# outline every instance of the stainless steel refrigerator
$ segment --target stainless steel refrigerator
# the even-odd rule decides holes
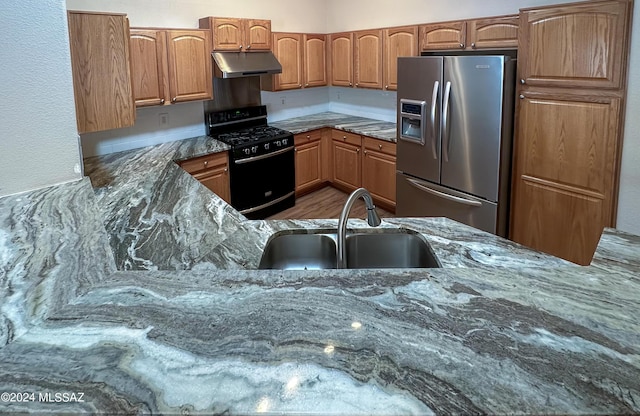
[[[396,215],[403,217],[415,217],[444,216],[486,231],[503,236],[507,235],[511,162],[515,65],[515,58],[504,55],[466,55],[462,56],[436,56],[404,57],[398,58],[397,123],[397,188]]]

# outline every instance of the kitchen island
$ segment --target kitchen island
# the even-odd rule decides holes
[[[335,228],[337,220],[281,221],[249,221],[177,166],[174,162],[205,151],[225,150],[205,137],[89,159],[85,163],[89,179],[0,199],[0,347],[0,392],[10,393],[0,403],[0,412],[23,411],[130,413],[314,414],[367,415],[454,413],[603,414],[640,412],[640,237],[609,229],[602,237],[592,266],[580,267],[446,219],[384,219],[383,227],[416,230],[425,237],[444,267],[439,269],[337,270],[305,271],[256,270],[263,247],[274,232],[296,228]],[[363,220],[351,220],[348,228],[368,228]]]

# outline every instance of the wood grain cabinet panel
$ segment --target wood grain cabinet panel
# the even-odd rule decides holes
[[[354,33],[354,72],[355,86],[359,88],[367,88],[382,89],[383,77],[383,66],[382,62],[383,56],[383,31],[381,30],[371,30],[359,31]]]
[[[133,84],[133,91],[136,107],[159,105],[164,104],[169,98],[167,50],[166,39],[166,32],[162,31],[139,29],[131,29],[130,35],[131,64]]]
[[[425,51],[432,50],[459,49],[464,49],[466,45],[466,21],[459,21],[455,22],[448,22],[429,24],[420,26],[420,34],[421,50]]]
[[[205,17],[198,20],[200,29],[210,29],[213,41],[212,46],[214,51],[253,51],[270,50],[272,45],[271,24],[271,20],[216,17]]]
[[[172,103],[196,100],[212,99],[212,77],[210,48],[211,43],[209,31],[193,29],[191,30],[167,30],[169,76],[170,94]]]
[[[300,134],[294,136],[296,157],[295,155],[296,179],[296,196],[300,196],[320,188],[324,185],[323,170],[323,156],[322,133],[321,129],[309,132]]]
[[[135,107],[132,88],[129,41],[129,27],[126,15],[68,11],[68,20],[72,71],[78,132],[85,133],[132,126],[135,121]]]
[[[383,82],[385,90],[397,90],[397,57],[415,56],[419,55],[418,45],[419,47],[418,37],[419,31],[417,26],[408,26],[404,27],[397,27],[384,29],[383,36]]]
[[[353,85],[353,33],[335,33],[330,36],[330,57],[331,79],[331,85],[349,87]]]
[[[517,149],[517,163],[514,178],[514,204],[512,212],[512,239],[528,246],[580,264],[589,264],[593,255],[603,228],[614,224],[612,201],[616,198],[616,185],[615,174],[618,151],[618,127],[620,112],[620,100],[613,98],[525,93],[519,105],[519,125]]]
[[[303,34],[304,57],[303,61],[304,71],[304,87],[310,87],[325,86],[328,84],[327,73],[327,60],[326,56],[327,52],[327,36],[323,34]]]
[[[228,167],[228,155],[226,151],[190,159],[180,162],[180,166],[206,187],[228,203],[230,203],[230,193]]]
[[[518,44],[519,16],[514,15],[512,16],[504,16],[492,18],[471,20],[467,22],[467,47],[474,49],[486,49],[517,48]]]
[[[335,187],[347,192],[351,192],[361,186],[361,137],[358,135],[337,130],[332,130],[331,158],[333,167],[332,172],[332,182]]]
[[[303,48],[302,35],[298,33],[273,33],[273,52],[276,57],[282,66],[282,73],[273,75],[272,77],[274,85],[270,88],[276,90],[297,89],[303,87]]]
[[[520,78],[528,85],[562,87],[577,87],[614,89],[623,87],[624,67],[625,55],[631,3],[627,1],[607,1],[534,9],[523,10],[521,16],[521,27],[519,49],[519,58]]]
[[[390,211],[395,211],[396,199],[396,144],[363,136],[362,169],[362,186],[366,188],[371,194],[374,199],[375,203]]]

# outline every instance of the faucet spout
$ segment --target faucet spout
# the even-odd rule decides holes
[[[338,221],[337,240],[337,268],[347,268],[346,249],[346,228],[349,214],[352,207],[356,200],[360,198],[364,200],[367,211],[367,221],[370,226],[375,227],[380,225],[381,220],[375,209],[371,195],[365,188],[359,188],[350,194],[344,206]]]

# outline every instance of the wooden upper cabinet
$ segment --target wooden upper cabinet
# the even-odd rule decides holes
[[[458,21],[456,22],[449,22],[429,24],[420,26],[420,34],[421,50],[425,51],[430,50],[457,49],[464,49],[466,40],[466,21]]]
[[[137,107],[164,104],[169,95],[167,57],[166,32],[154,30],[136,29],[130,29],[130,49],[134,99]]]
[[[252,19],[211,17],[206,17],[199,20],[199,27],[202,29],[210,29],[213,37],[213,50],[220,51],[238,51],[271,50],[271,20]]]
[[[335,86],[344,86],[349,87],[353,85],[353,33],[348,32],[344,33],[336,33],[330,35],[330,52],[331,84]]]
[[[368,88],[381,89],[383,81],[383,67],[382,63],[383,39],[383,29],[373,30],[358,31],[354,33],[354,74],[355,86],[359,88]]]
[[[301,88],[303,83],[303,48],[302,35],[298,33],[273,33],[273,52],[276,57],[282,66],[282,73],[274,75],[274,84],[273,89],[277,90],[294,89]]]
[[[474,49],[484,49],[517,48],[518,44],[519,15],[513,15],[511,16],[504,16],[492,18],[471,20],[467,22],[467,47]]]
[[[418,45],[418,26],[408,26],[406,27],[400,27],[384,29],[383,38],[383,79],[384,89],[389,90],[397,90],[397,58],[403,56],[419,56]]]
[[[304,71],[304,87],[326,86],[328,82],[327,79],[327,67],[326,62],[327,36],[323,34],[303,34],[303,45],[304,57],[303,61]]]
[[[271,20],[255,19],[244,19],[244,46],[246,51],[263,50],[271,50],[272,46],[271,41],[272,41],[271,30]]]
[[[193,29],[189,30],[167,30],[168,60],[170,95],[172,103],[195,100],[212,99],[212,76],[210,48],[211,43],[209,31],[205,30]]]
[[[631,2],[627,1],[608,1],[604,2],[590,2],[537,9],[522,9],[521,14],[521,28],[519,42],[519,77],[528,85],[560,87],[578,87],[615,89],[623,86],[625,55]]]
[[[129,27],[126,15],[119,14],[91,13],[68,11],[68,18],[72,72],[78,132],[85,133],[131,126],[135,123],[135,106],[133,98],[130,66]]]

